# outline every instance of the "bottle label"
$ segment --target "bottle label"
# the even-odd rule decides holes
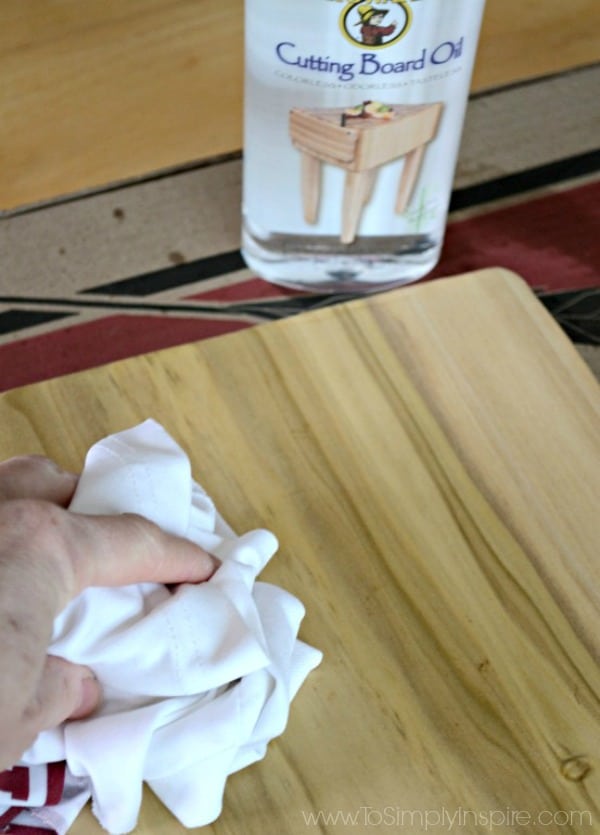
[[[246,7],[246,80],[244,156],[244,214],[259,238],[278,234],[333,236],[344,245],[364,236],[441,235],[445,223],[484,0],[304,0],[297,2],[274,0],[248,0]]]

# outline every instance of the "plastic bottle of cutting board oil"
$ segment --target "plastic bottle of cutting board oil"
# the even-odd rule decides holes
[[[243,198],[243,254],[250,267],[267,280],[296,288],[333,292],[367,292],[419,279],[435,266],[440,254],[483,9],[483,0],[245,0],[245,100]]]

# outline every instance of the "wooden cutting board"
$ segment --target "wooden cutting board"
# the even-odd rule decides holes
[[[0,400],[0,456],[40,451],[77,470],[89,445],[104,435],[153,416],[189,451],[196,476],[237,531],[266,525],[280,537],[280,550],[262,576],[299,596],[308,608],[301,636],[324,651],[324,661],[298,693],[285,734],[270,745],[266,759],[229,779],[222,818],[208,830],[217,833],[305,833],[311,829],[326,832],[380,828],[416,833],[463,822],[460,831],[539,832],[589,833],[600,827],[599,614],[600,399],[598,385],[569,342],[518,276],[493,269],[456,278],[415,285],[227,336],[148,355],[6,393]],[[141,833],[176,833],[183,829],[148,792],[138,827]],[[72,827],[75,835],[100,831],[88,809]]]

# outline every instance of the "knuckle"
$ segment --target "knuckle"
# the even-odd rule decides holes
[[[30,475],[34,475],[41,470],[57,472],[61,472],[60,468],[50,459],[43,455],[31,454],[25,454],[10,458],[0,463],[0,474],[13,477]]]
[[[31,537],[35,540],[51,538],[61,535],[64,524],[65,511],[50,502],[38,499],[20,498],[5,502],[0,509],[3,524],[10,526],[17,533]]]
[[[53,570],[66,582],[69,574],[68,562],[71,558],[68,525],[68,516],[67,511],[49,502],[36,499],[14,499],[0,504],[0,542],[1,550],[4,555],[12,555],[13,561],[18,555],[22,559],[38,566],[37,572],[43,566],[54,566]]]
[[[60,498],[71,494],[76,482],[76,476],[61,468],[52,460],[44,456],[32,454],[19,456],[0,462],[0,500],[5,501],[17,498],[42,496],[47,493]]]
[[[7,459],[0,464],[0,467],[5,468],[18,468],[23,467],[36,466],[41,463],[51,461],[46,456],[35,454],[20,454]]]
[[[10,570],[13,576],[20,577],[19,582],[35,583],[37,588],[40,583],[47,583],[47,594],[52,590],[58,594],[63,606],[71,594],[74,583],[74,552],[76,545],[73,540],[68,511],[47,501],[27,498],[0,502],[0,565]]]

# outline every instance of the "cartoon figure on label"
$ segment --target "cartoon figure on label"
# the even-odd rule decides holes
[[[356,25],[361,27],[360,31],[363,44],[371,46],[380,46],[383,42],[383,38],[393,34],[397,26],[396,20],[386,26],[382,25],[385,17],[389,11],[380,9],[372,7],[369,3],[357,8],[360,19]]]

